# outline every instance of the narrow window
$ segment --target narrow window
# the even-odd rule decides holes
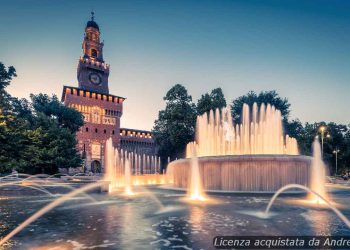
[[[97,51],[95,49],[91,49],[91,56],[96,58],[97,56]]]
[[[87,126],[86,128],[86,132],[90,131],[89,130]]]
[[[98,133],[98,129],[96,127],[95,129],[95,133]]]

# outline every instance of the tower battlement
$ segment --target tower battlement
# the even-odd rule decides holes
[[[94,68],[97,69],[105,71],[109,71],[110,65],[106,63],[102,62],[100,62],[91,58],[87,58],[81,57],[80,56],[79,63],[86,64],[86,66],[89,66]]]

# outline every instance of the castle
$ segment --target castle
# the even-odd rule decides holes
[[[156,155],[157,149],[155,142],[150,131],[125,128],[120,128],[120,122],[123,112],[123,104],[126,98],[109,93],[109,85],[108,81],[110,70],[110,66],[103,60],[103,49],[104,43],[100,41],[100,29],[98,25],[94,20],[94,13],[92,12],[91,20],[87,22],[82,46],[83,56],[79,59],[77,71],[78,87],[63,86],[62,101],[65,105],[77,109],[84,117],[84,124],[76,135],[78,143],[78,149],[85,160],[83,168],[84,172],[102,173],[104,170],[104,149],[105,143],[108,138],[112,138],[113,144],[117,148],[145,155]]]

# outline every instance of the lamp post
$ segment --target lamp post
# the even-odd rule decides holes
[[[321,134],[321,144],[322,158],[323,158],[324,145],[324,141],[325,135],[326,126],[322,125],[319,129],[319,130]],[[330,138],[330,134],[327,134],[326,137],[329,138]]]
[[[337,175],[338,162],[337,157],[338,159],[338,153],[341,151],[337,148],[332,152],[335,154],[336,160],[336,166],[335,175]]]

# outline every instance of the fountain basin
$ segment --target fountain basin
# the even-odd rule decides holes
[[[310,171],[311,162],[312,158],[307,156],[297,155],[231,155],[229,156],[217,156],[199,157],[198,160],[200,175],[204,189],[208,191],[216,191],[220,190],[225,191],[252,192],[275,192],[280,188],[288,184],[299,184],[309,187]],[[189,187],[191,164],[191,159],[187,158],[174,161],[169,164],[167,172],[167,178],[174,188],[180,188],[185,189]]]

